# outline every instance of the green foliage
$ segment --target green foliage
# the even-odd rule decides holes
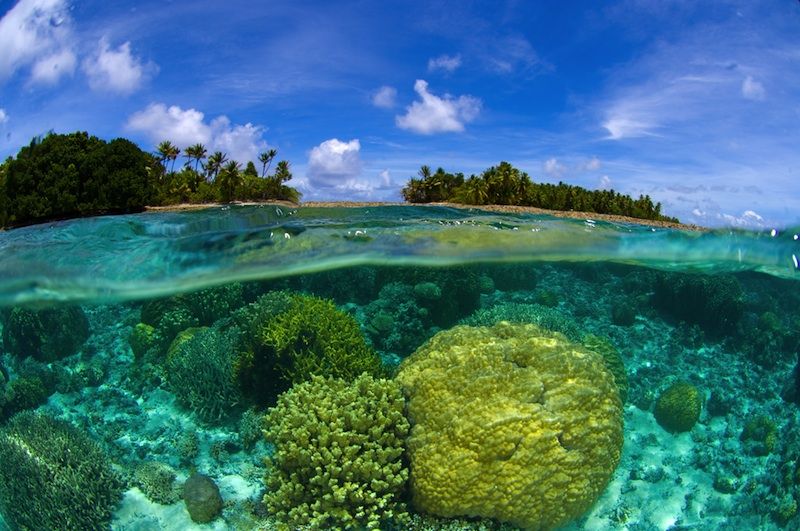
[[[170,351],[164,366],[164,375],[169,388],[175,395],[182,405],[195,412],[200,419],[206,422],[216,421],[222,418],[243,401],[238,378],[238,344],[239,330],[234,327],[224,332],[211,328],[197,331]]]
[[[40,361],[49,362],[69,356],[77,352],[89,336],[89,328],[88,321],[82,309],[76,306],[50,308],[42,310],[31,310],[17,307],[2,312],[3,328],[3,343],[6,351],[20,357],[30,356]]]
[[[744,309],[744,295],[739,281],[731,275],[713,275],[664,273],[657,276],[654,287],[653,303],[662,312],[678,320],[698,325],[711,336],[720,337],[732,332],[743,315]]]
[[[463,174],[450,174],[440,168],[433,175],[427,166],[423,166],[419,173],[419,178],[411,178],[401,192],[405,200],[414,203],[422,203],[446,201],[476,205],[516,205],[566,211],[580,211],[627,216],[642,219],[672,221],[677,223],[677,219],[661,215],[661,203],[654,204],[649,196],[645,195],[636,199],[608,190],[589,190],[560,182],[556,185],[545,183],[534,183],[528,175],[506,162],[502,162],[497,166],[490,167],[479,176],[472,175],[465,180]]]
[[[109,460],[101,448],[80,431],[68,424],[40,414],[26,412],[15,415],[0,434],[0,508],[13,529],[109,529],[113,509],[122,499],[123,483],[113,471]]]
[[[690,431],[699,418],[702,406],[702,398],[698,389],[689,382],[681,381],[674,383],[664,390],[659,396],[656,403],[654,414],[657,421],[665,430],[674,433]]]
[[[5,224],[14,225],[32,223],[52,219],[91,215],[102,213],[139,211],[152,200],[154,191],[148,169],[154,165],[154,159],[128,140],[116,139],[108,143],[83,131],[65,135],[50,134],[43,139],[35,138],[13,158],[5,163],[4,184],[0,189],[5,207]]]
[[[268,463],[267,490],[264,501],[270,511],[283,523],[294,528],[309,526],[314,529],[379,529],[382,524],[404,524],[408,518],[403,500],[408,474],[403,458],[405,439],[409,432],[409,424],[403,413],[405,402],[399,386],[392,380],[374,379],[369,374],[362,374],[351,383],[338,379],[315,376],[309,381],[299,384],[280,396],[277,406],[271,409],[265,419],[267,440],[276,446],[275,454]]]
[[[299,383],[310,379],[312,375],[331,376],[350,381],[363,372],[377,377],[383,374],[380,358],[366,343],[357,323],[353,317],[341,311],[330,301],[306,295],[293,295],[288,309],[264,324],[260,337],[261,344],[269,350],[275,358],[278,377],[287,384]]]

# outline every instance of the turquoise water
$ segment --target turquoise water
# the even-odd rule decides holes
[[[73,220],[0,232],[0,321],[3,331],[0,383],[0,510],[9,529],[271,529],[275,528],[490,529],[800,529],[800,428],[797,355],[800,348],[799,229],[687,231],[621,223],[436,207],[302,208],[236,207]],[[210,524],[193,510],[197,491],[212,493],[204,505]]]

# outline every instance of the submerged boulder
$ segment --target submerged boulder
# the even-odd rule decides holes
[[[207,523],[212,521],[218,517],[221,512],[223,505],[223,501],[218,487],[214,481],[209,477],[195,472],[185,481],[183,489],[183,498],[188,512],[192,520],[197,523]]]

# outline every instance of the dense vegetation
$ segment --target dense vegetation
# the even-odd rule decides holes
[[[678,219],[661,215],[661,203],[654,204],[647,194],[636,199],[608,190],[590,190],[560,182],[556,185],[547,183],[536,183],[525,173],[503,161],[497,166],[490,167],[480,175],[472,175],[466,179],[462,173],[451,174],[439,167],[434,173],[428,166],[422,166],[419,172],[419,178],[411,178],[401,192],[405,200],[412,203],[451,202],[474,205],[514,205],[566,211],[579,211],[627,216],[642,219],[678,222]]]
[[[217,152],[207,157],[207,149],[200,143],[182,150],[167,140],[158,145],[156,154],[149,154],[127,139],[119,138],[107,142],[85,132],[76,132],[69,134],[49,134],[43,138],[35,138],[14,157],[10,157],[0,165],[0,227],[21,225],[49,220],[100,214],[142,211],[145,206],[159,206],[182,203],[201,203],[240,200],[278,200],[299,201],[299,191],[284,184],[292,178],[288,161],[279,161],[273,174],[267,173],[277,151],[270,150],[259,155],[262,170],[260,176],[252,160],[243,170],[241,164],[228,158],[225,153]],[[186,160],[184,167],[175,172],[176,160],[182,155]]]

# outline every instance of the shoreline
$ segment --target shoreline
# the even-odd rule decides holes
[[[231,205],[241,206],[275,205],[293,208],[301,207],[318,208],[329,208],[333,207],[348,208],[379,207],[385,206],[446,207],[464,209],[474,209],[494,212],[535,214],[550,215],[556,217],[584,220],[589,219],[623,223],[627,223],[660,228],[669,228],[701,232],[705,232],[712,229],[696,225],[654,220],[648,220],[617,215],[586,212],[549,210],[536,207],[509,205],[470,205],[444,202],[428,203],[382,202],[328,201],[310,201],[297,204],[286,201],[252,201],[248,202],[218,203],[185,203],[173,205],[145,207],[146,212],[152,211],[159,212],[199,210],[209,208],[218,208]]]

